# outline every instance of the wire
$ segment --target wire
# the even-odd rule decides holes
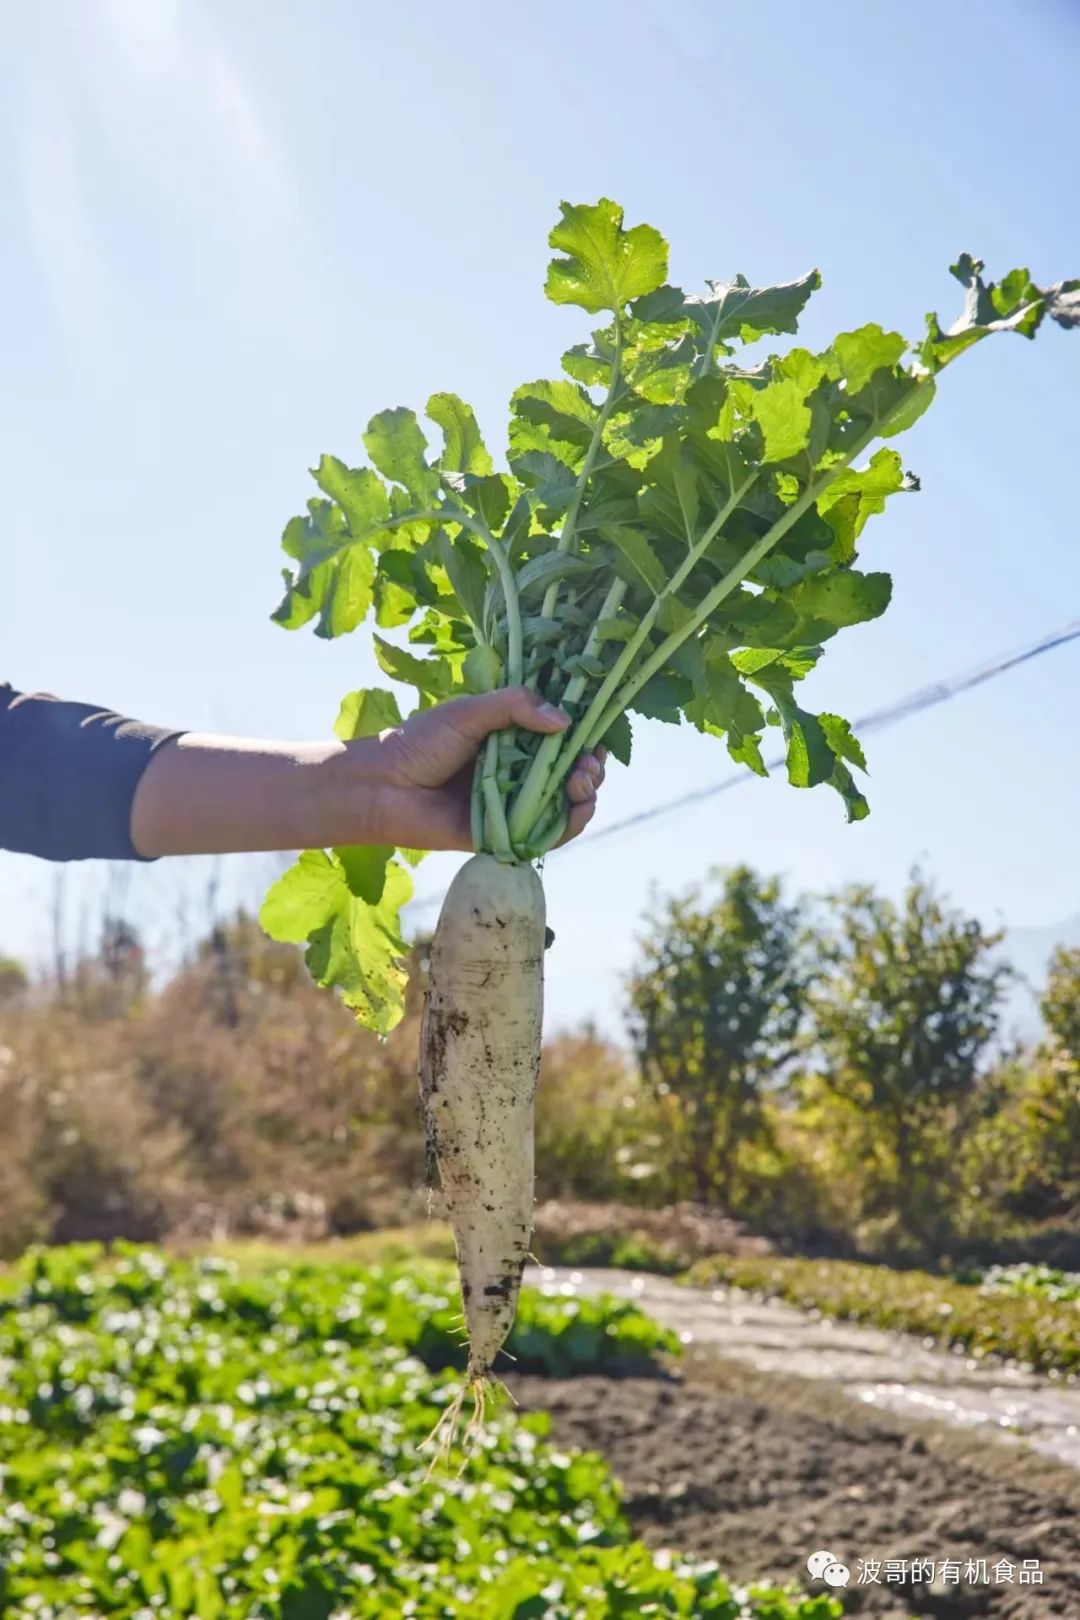
[[[865,715],[853,723],[853,728],[860,733],[879,731],[967,692],[1047,652],[1080,638],[1080,620],[1075,620],[1062,628],[1018,649],[1001,655],[983,664],[913,691],[894,703]],[[586,843],[590,849],[601,839],[609,838],[718,795],[755,778],[744,769],[709,785],[653,806],[589,834]],[[420,897],[409,906],[409,912],[429,909],[441,903],[444,894]],[[551,852],[552,856],[564,856],[579,847],[579,841],[575,841]],[[769,770],[784,765],[785,757],[780,755],[766,761]]]

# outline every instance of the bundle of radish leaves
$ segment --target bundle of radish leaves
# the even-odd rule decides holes
[[[862,529],[892,495],[918,488],[890,441],[923,416],[945,367],[992,332],[1032,336],[1047,316],[1065,327],[1080,325],[1080,280],[1042,289],[1021,269],[987,283],[981,263],[964,254],[951,269],[965,290],[962,316],[945,331],[933,315],[918,343],[872,324],[839,335],[827,349],[744,360],[744,345],[790,333],[820,279],[816,271],[784,286],[755,287],[740,275],[691,297],[667,282],[667,243],[650,225],[624,229],[622,209],[604,199],[594,206],[562,205],[545,289],[551,301],[579,306],[602,324],[562,357],[563,377],[523,384],[511,399],[506,471],[497,471],[469,407],[449,392],[433,395],[425,412],[442,440],[434,448],[411,409],[380,412],[363,434],[369,465],[357,468],[327,454],[312,473],[321,493],[284,530],[287,590],[276,621],[336,638],[369,619],[398,638],[373,635],[379,666],[425,707],[455,695],[526,683],[573,717],[565,734],[507,731],[490,737],[477,763],[472,793],[473,855],[457,874],[445,899],[433,944],[420,1061],[422,1107],[457,1244],[470,1353],[467,1385],[481,1395],[511,1324],[530,1239],[533,1195],[533,1105],[540,1051],[545,912],[537,861],[560,840],[566,824],[565,782],[578,755],[601,744],[629,765],[632,714],[691,724],[760,776],[764,727],[783,731],[789,781],[798,787],[830,786],[853,821],[869,811],[855,775],[866,762],[846,719],[802,707],[800,688],[840,629],[878,617],[890,602],[891,578],[855,565]],[[307,942],[307,963],[319,983],[336,989],[363,1023],[385,1034],[402,1015],[405,947],[398,922],[420,851],[384,848],[307,851],[268,893],[261,920],[274,938]],[[346,696],[336,726],[343,740],[383,731],[402,720],[396,695],[376,688]]]

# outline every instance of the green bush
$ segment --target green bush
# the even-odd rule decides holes
[[[605,1200],[632,1198],[636,1202],[654,1203],[667,1197],[672,1185],[659,1113],[627,1054],[588,1027],[580,1031],[559,1033],[544,1044],[536,1103],[536,1146],[537,1196]]]
[[[327,1620],[336,1613],[364,1620],[407,1614],[432,1620],[594,1620],[651,1613],[697,1620],[836,1620],[841,1606],[826,1598],[737,1597],[713,1566],[657,1557],[630,1539],[613,1482],[598,1456],[558,1452],[546,1443],[547,1419],[504,1411],[493,1419],[464,1474],[427,1477],[423,1442],[457,1387],[413,1354],[432,1319],[441,1345],[449,1302],[444,1271],[285,1266],[246,1274],[221,1261],[174,1265],[152,1250],[124,1249],[105,1265],[97,1249],[82,1247],[35,1255],[6,1283],[0,1314],[0,1357],[7,1373],[0,1439],[5,1495],[0,1511],[0,1611],[11,1620],[63,1620],[107,1614],[119,1620]],[[586,1318],[605,1338],[655,1349],[664,1338],[635,1312],[607,1316],[596,1301]],[[584,1319],[560,1301],[531,1301],[526,1326],[539,1337]]]

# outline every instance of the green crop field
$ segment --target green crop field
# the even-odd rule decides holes
[[[545,1441],[546,1419],[503,1407],[464,1472],[428,1473],[424,1442],[458,1384],[464,1349],[452,1271],[440,1262],[364,1267],[351,1263],[248,1266],[218,1259],[172,1262],[154,1250],[122,1246],[107,1258],[91,1245],[33,1253],[5,1281],[0,1304],[0,1479],[0,1614],[13,1620],[121,1617],[125,1620],[362,1620],[378,1616],[469,1616],[473,1620],[587,1620],[603,1616],[692,1616],[715,1620],[827,1620],[841,1611],[831,1600],[733,1591],[715,1567],[652,1552],[630,1538],[609,1472],[599,1457],[558,1452]],[[526,1291],[510,1348],[519,1366],[549,1372],[647,1370],[676,1346],[633,1306],[611,1301],[550,1300]]]

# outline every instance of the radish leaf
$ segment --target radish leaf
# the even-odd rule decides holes
[[[658,231],[644,224],[627,231],[622,230],[623,209],[605,198],[593,207],[562,203],[562,219],[549,234],[549,245],[567,256],[551,262],[546,287],[547,296],[555,303],[574,303],[592,312],[603,310],[617,311],[631,300],[653,291],[663,282],[667,271],[667,245]]]
[[[401,717],[396,695],[383,689],[360,689],[347,695],[342,701],[337,719],[334,726],[335,734],[343,741],[374,735],[400,725]]]
[[[668,282],[668,245],[650,225],[627,227],[618,204],[607,200],[564,205],[550,237],[549,299],[600,316],[600,324],[563,354],[562,375],[523,383],[510,397],[506,471],[495,465],[470,407],[448,391],[430,397],[426,414],[441,434],[441,453],[433,454],[414,411],[400,407],[374,415],[363,438],[371,465],[355,469],[327,454],[312,472],[319,494],[284,528],[285,594],[274,620],[335,638],[373,617],[380,630],[400,628],[408,645],[374,635],[375,658],[389,677],[416,689],[421,709],[464,691],[524,681],[573,717],[566,734],[515,733],[485,746],[471,809],[478,846],[521,861],[552,847],[562,833],[566,781],[580,752],[605,742],[617,759],[630,760],[629,712],[698,728],[754,774],[766,774],[760,739],[766,722],[784,729],[788,777],[796,787],[832,786],[852,821],[869,813],[851,769],[866,769],[862,748],[841,716],[814,713],[794,695],[836,635],[877,618],[891,602],[890,576],[853,567],[867,524],[897,494],[919,488],[889,441],[918,422],[934,400],[939,373],[991,332],[1033,337],[1044,323],[1080,326],[1080,279],[1040,287],[1025,268],[988,282],[981,262],[964,253],[951,268],[964,290],[961,317],[947,330],[934,315],[916,344],[872,321],[841,333],[819,352],[796,345],[747,365],[737,346],[793,333],[820,277],[815,270],[788,284],[758,287],[741,274],[690,296]],[[382,1028],[392,1020],[399,971],[396,900],[409,876],[384,850],[342,851],[305,858],[272,889],[267,924],[307,940],[314,970]],[[370,690],[347,698],[336,728],[347,739],[400,723],[388,694]]]

